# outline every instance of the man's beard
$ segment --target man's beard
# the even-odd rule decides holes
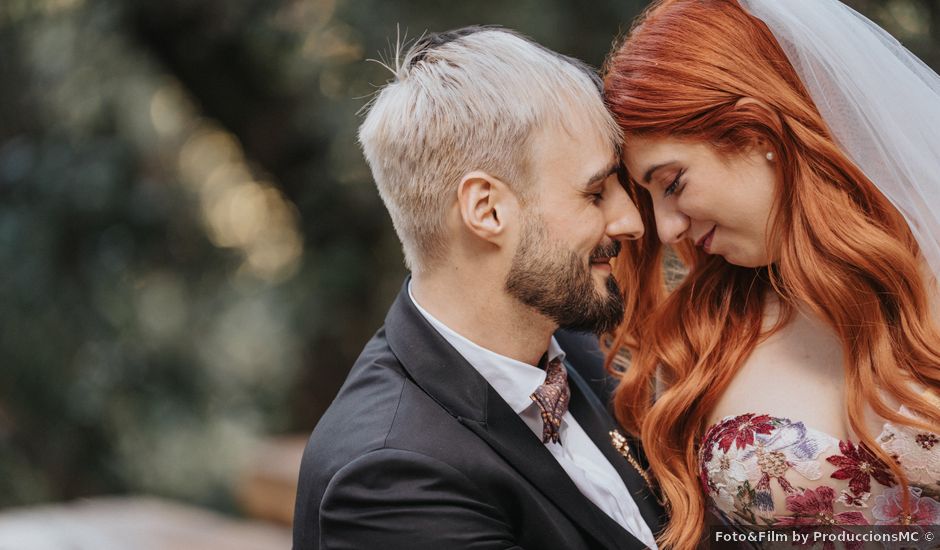
[[[620,288],[611,274],[607,277],[605,289],[601,293],[596,288],[590,264],[586,266],[583,259],[560,243],[551,241],[545,236],[545,229],[539,216],[527,219],[523,229],[520,245],[515,254],[505,284],[507,293],[556,322],[560,328],[584,332],[592,332],[599,335],[613,331],[623,321],[625,304]],[[598,246],[591,254],[591,259],[617,256],[621,247],[619,242],[613,240],[611,244]]]

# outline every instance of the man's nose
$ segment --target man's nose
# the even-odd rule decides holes
[[[633,201],[622,187],[615,185],[615,189],[608,205],[606,233],[610,238],[618,240],[638,240],[644,235],[644,228],[642,217]]]

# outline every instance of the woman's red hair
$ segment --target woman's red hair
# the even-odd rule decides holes
[[[730,155],[761,140],[776,154],[779,184],[769,234],[779,236],[778,262],[765,268],[740,268],[685,244],[675,247],[690,273],[674,291],[665,290],[662,268],[663,249],[654,231],[648,230],[643,239],[625,244],[615,269],[627,301],[627,313],[607,356],[609,367],[618,351],[629,348],[633,361],[622,377],[613,402],[619,422],[641,439],[672,519],[658,540],[663,548],[697,548],[704,532],[705,500],[698,482],[697,446],[714,407],[745,360],[767,334],[761,330],[768,295],[778,295],[782,313],[778,327],[790,320],[796,304],[804,305],[828,324],[842,342],[845,364],[845,403],[851,428],[891,469],[907,494],[907,480],[894,461],[875,442],[863,423],[866,406],[888,421],[933,431],[940,423],[940,409],[917,392],[911,383],[937,391],[940,387],[940,331],[931,313],[930,292],[935,280],[929,278],[917,244],[903,217],[836,145],[815,105],[769,29],[732,0],[664,0],[653,3],[607,60],[604,79],[607,101],[625,135],[627,149],[632,136],[680,138],[708,143]],[[643,188],[632,186],[647,227],[654,227],[650,198]],[[902,416],[885,402],[886,395],[907,406],[919,419]],[[657,379],[666,389],[654,396]]]

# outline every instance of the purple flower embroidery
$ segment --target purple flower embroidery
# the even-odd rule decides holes
[[[931,498],[922,496],[922,490],[917,487],[909,487],[911,514],[905,515],[903,509],[901,486],[897,486],[876,497],[872,513],[877,525],[935,525],[940,524],[940,502]]]

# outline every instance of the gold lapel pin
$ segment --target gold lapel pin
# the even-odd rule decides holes
[[[648,473],[641,467],[632,454],[626,437],[616,430],[609,431],[609,433],[613,447],[621,454],[643,479],[650,489],[654,488]]]

